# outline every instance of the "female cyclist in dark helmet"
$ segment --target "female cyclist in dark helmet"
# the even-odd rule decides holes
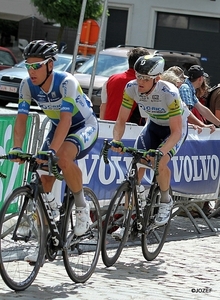
[[[160,80],[160,75],[164,70],[164,59],[159,56],[146,55],[139,58],[135,64],[134,68],[136,73],[136,79],[129,82],[125,87],[122,104],[113,131],[112,149],[117,152],[121,152],[121,139],[124,133],[126,120],[134,101],[138,104],[141,116],[149,120],[138,137],[135,146],[140,149],[159,149],[164,156],[160,159],[158,181],[161,191],[161,202],[158,213],[155,220],[156,225],[163,225],[168,222],[173,204],[173,200],[169,197],[170,176],[171,178],[170,170],[167,165],[172,156],[176,154],[187,135],[187,115],[183,113],[183,104],[180,97],[178,89],[171,83]],[[139,181],[143,177],[145,169],[140,167],[139,172]],[[120,237],[120,230],[124,230],[119,228],[117,237]]]
[[[52,125],[43,145],[41,150],[46,150],[51,149],[59,157],[58,164],[63,173],[65,181],[74,194],[76,209],[76,217],[75,234],[79,236],[85,233],[89,227],[89,206],[84,197],[82,186],[82,173],[75,161],[85,156],[93,146],[97,139],[98,135],[98,123],[92,109],[89,104],[90,100],[83,92],[78,82],[72,74],[65,72],[61,72],[53,71],[53,63],[56,59],[57,49],[57,45],[43,40],[37,40],[29,43],[24,50],[25,65],[30,75],[21,82],[19,93],[19,97],[18,114],[16,120],[14,132],[14,147],[12,151],[22,150],[22,146],[25,135],[27,118],[29,113],[30,105],[32,100],[38,104],[51,121]],[[54,182],[54,177],[45,175],[42,178],[45,193],[50,193]],[[33,254],[32,257],[28,256],[26,260],[35,262],[36,258]],[[45,162],[44,158],[38,153],[39,163]],[[51,197],[51,194],[45,194],[45,197]]]

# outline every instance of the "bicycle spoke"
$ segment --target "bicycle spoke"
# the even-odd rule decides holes
[[[168,223],[164,225],[159,227],[154,224],[154,219],[158,211],[160,194],[159,188],[155,189],[153,197],[146,208],[145,216],[146,224],[146,234],[142,234],[142,251],[145,258],[146,259],[150,261],[156,258],[160,252],[164,244],[169,230],[170,221],[170,219]]]
[[[107,211],[103,230],[102,241],[102,250],[101,250],[103,262],[108,267],[114,264],[118,259],[127,240],[129,232],[132,209],[131,191],[127,182],[125,182],[120,185],[110,203]],[[117,230],[118,234],[115,234]]]
[[[32,283],[36,276],[41,265],[40,261],[33,265],[29,264],[25,259],[26,256],[39,249],[39,260],[42,256],[42,249],[39,245],[38,240],[41,239],[41,232],[34,216],[31,210],[27,209],[31,207],[29,204],[20,219],[19,218],[21,210],[25,201],[33,201],[29,196],[29,188],[23,187],[15,190],[7,199],[1,210],[0,219],[0,231],[1,235],[0,244],[0,262],[1,266],[0,271],[3,279],[10,288],[16,291],[24,290]],[[16,230],[17,225],[16,224],[21,218],[18,229]],[[38,217],[38,222],[42,221]]]
[[[69,276],[73,281],[77,283],[81,283],[86,281],[90,278],[94,271],[98,261],[100,251],[101,237],[101,218],[100,209],[99,205],[98,200],[92,190],[88,188],[84,188],[84,194],[86,199],[89,203],[90,207],[90,214],[91,222],[89,230],[83,235],[77,238],[73,233],[74,226],[75,222],[75,204],[70,209],[68,215],[68,219],[65,236],[66,236],[67,249],[63,252],[64,264],[67,272]]]

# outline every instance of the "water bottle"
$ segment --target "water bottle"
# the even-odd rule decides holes
[[[59,216],[59,207],[56,200],[55,196],[50,192],[49,193],[45,193],[44,195],[48,203],[49,204],[52,211],[52,213],[54,217],[55,218]]]
[[[46,197],[48,204],[49,202],[50,207],[52,210],[56,210],[57,208],[57,204],[55,198],[55,196],[51,193],[46,193]]]
[[[144,208],[146,204],[145,188],[143,185],[138,185],[137,187],[138,199],[139,199],[141,200],[142,208]]]

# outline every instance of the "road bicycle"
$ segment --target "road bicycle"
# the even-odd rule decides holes
[[[132,157],[131,162],[125,175],[125,179],[117,188],[112,199],[111,199],[107,210],[102,233],[101,252],[103,262],[108,267],[112,266],[118,259],[124,247],[130,240],[134,240],[138,237],[141,237],[142,252],[145,259],[150,261],[156,258],[160,252],[165,242],[169,230],[170,220],[164,226],[156,226],[154,221],[160,204],[160,190],[157,181],[158,169],[161,153],[159,150],[153,150],[145,151],[130,147],[123,147],[123,152],[129,153]],[[137,187],[138,177],[137,179],[138,171],[137,164],[145,162],[149,165],[149,162],[146,157],[148,155],[154,157],[154,166],[150,168],[154,171],[154,173],[147,197],[146,198],[146,203],[143,208],[142,202],[138,196]],[[111,143],[105,138],[101,154],[102,155],[106,164],[109,164],[108,155],[108,151],[111,147]],[[119,228],[119,227],[124,228],[124,233],[120,239],[113,236],[113,232]],[[172,194],[171,189],[170,190],[170,194]]]
[[[89,204],[90,208],[90,218],[91,220],[89,230],[81,236],[75,236],[74,232],[75,216],[75,209],[74,198],[69,188],[66,186],[62,204],[59,210],[59,217],[55,219],[49,205],[43,196],[43,189],[35,156],[31,154],[19,154],[15,157],[21,159],[28,164],[28,172],[26,181],[24,185],[13,190],[6,198],[0,212],[0,273],[5,283],[12,289],[16,291],[22,291],[29,287],[35,279],[46,258],[49,261],[53,261],[58,257],[62,256],[67,273],[72,280],[77,283],[82,283],[88,280],[95,270],[99,257],[101,246],[101,231],[102,223],[99,202],[96,196],[92,190],[86,187],[84,190],[85,197]],[[57,159],[51,151],[41,152],[48,157],[49,174],[53,173],[56,179],[62,180],[63,176],[59,172],[57,168]],[[25,256],[38,250],[38,257],[36,263],[24,261]],[[9,155],[2,155],[0,159],[9,159]],[[6,175],[0,172],[0,177],[4,178]]]

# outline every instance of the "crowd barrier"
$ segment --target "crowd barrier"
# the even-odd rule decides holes
[[[7,175],[7,179],[0,178],[0,207],[1,207],[7,195],[15,188],[22,185],[24,179],[27,175],[27,171],[24,165],[20,165],[16,163],[13,163],[7,160],[0,160],[0,170]],[[13,130],[15,122],[16,114],[14,115],[4,114],[0,114],[0,126],[1,130],[0,139],[0,155],[7,154],[13,146]],[[38,136],[40,125],[40,121],[39,114],[34,113],[29,115],[27,122],[27,133],[24,142],[23,146],[23,150],[29,152],[35,152],[37,145]]]
[[[211,135],[209,129],[205,129],[199,134],[190,127],[188,137],[176,156],[173,157],[169,164],[172,174],[171,185],[176,200],[183,209],[192,204],[197,208],[197,201],[216,200],[219,193],[220,175],[219,177],[220,145],[220,130],[216,129]],[[83,181],[85,186],[89,186],[96,194],[100,202],[101,207],[108,205],[110,199],[116,188],[124,179],[124,175],[131,159],[128,154],[118,154],[109,150],[109,163],[107,166],[100,157],[100,152],[104,138],[112,139],[112,134],[114,122],[108,121],[99,121],[100,126],[99,137],[92,151],[82,159],[77,162],[83,173]],[[48,130],[48,119],[44,118],[40,127],[38,114],[31,114],[28,120],[28,133],[25,140],[25,146],[24,150],[35,152],[39,149]],[[6,180],[0,179],[1,202],[3,202],[5,197],[8,193],[13,188],[21,184],[25,173],[24,167],[5,161],[0,161],[0,165],[1,171],[7,170],[6,173],[12,175]],[[15,116],[1,115],[0,124],[1,131],[5,133],[0,136],[0,154],[7,153],[12,146],[12,134]],[[134,124],[128,123],[123,138],[123,143],[127,146],[134,146],[135,139],[143,128]],[[63,193],[65,183],[57,182],[54,187],[57,197],[61,197]],[[152,171],[147,169],[142,182],[148,189],[152,176]],[[202,214],[201,210],[198,206],[198,211]],[[203,213],[204,219],[208,222]],[[208,224],[211,229],[213,230],[212,226]],[[29,141],[32,136],[31,143]]]

